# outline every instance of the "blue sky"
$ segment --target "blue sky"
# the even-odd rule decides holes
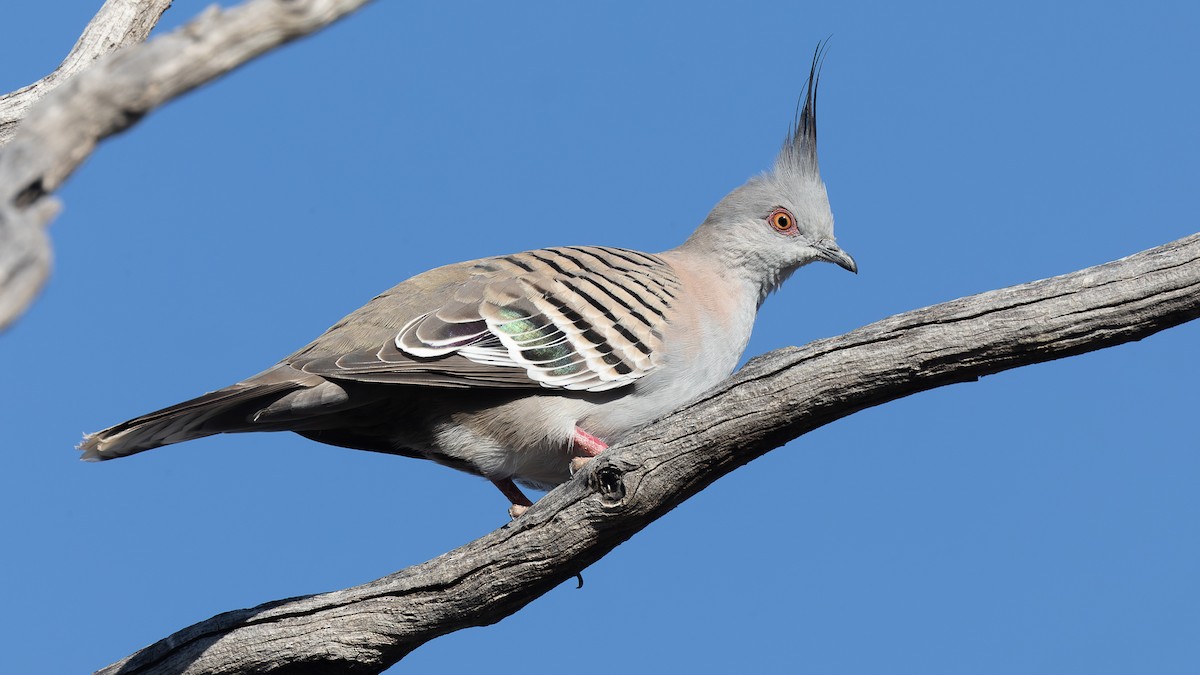
[[[87,673],[189,624],[228,609],[365,582],[472,540],[505,523],[504,499],[486,482],[429,463],[331,448],[286,433],[215,437],[96,466],[75,461],[78,435],[228,384],[267,367],[388,286],[438,264],[556,244],[610,244],[658,252],[678,244],[726,192],[769,165],[791,119],[816,41],[833,35],[822,79],[819,150],[842,244],[861,265],[857,278],[831,266],[801,269],[763,308],[747,356],[843,332],[901,311],[1109,261],[1198,231],[1200,10],[1186,2],[1103,8],[1092,3],[656,3],[378,3],[323,33],[285,48],[151,115],[130,132],[106,142],[60,192],[66,209],[52,227],[57,269],[39,302],[0,342],[6,366],[0,404],[6,462],[0,481],[6,673]],[[1200,325],[1191,324],[1125,346],[940,389],[859,413],[801,438],[724,478],[586,570],[583,590],[568,582],[500,624],[446,635],[410,655],[393,672],[646,672],[981,673],[1193,673],[1200,658],[1200,446],[1195,433]],[[0,32],[0,90],[24,86],[55,67],[99,3],[10,0]],[[206,3],[178,1],[161,26],[178,26]]]

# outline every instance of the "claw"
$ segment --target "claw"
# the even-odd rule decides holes
[[[570,474],[573,476],[591,461],[593,457],[576,457],[571,459],[570,464]]]

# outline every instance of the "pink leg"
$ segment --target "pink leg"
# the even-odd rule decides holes
[[[572,436],[571,449],[574,456],[571,462],[571,473],[578,471],[587,461],[603,452],[608,446],[600,439],[576,427]],[[524,513],[532,504],[511,479],[492,480],[492,482],[511,503],[509,511],[510,517],[515,519]]]
[[[511,518],[515,519],[524,513],[533,504],[516,485],[510,477],[509,479],[495,480],[491,481],[511,503],[509,514]]]
[[[576,473],[591,459],[607,449],[607,445],[598,438],[576,427],[572,439],[572,452],[574,456],[570,463],[570,470],[572,474]]]
[[[580,457],[595,457],[608,448],[608,446],[598,438],[577,427],[576,426],[572,440],[572,446],[575,456]]]

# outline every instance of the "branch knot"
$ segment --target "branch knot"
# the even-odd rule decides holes
[[[589,484],[592,489],[599,493],[603,504],[607,506],[614,506],[619,504],[624,500],[626,492],[623,479],[624,473],[611,463],[607,463],[595,469],[589,477]]]

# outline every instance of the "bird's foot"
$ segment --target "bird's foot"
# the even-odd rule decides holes
[[[533,503],[523,493],[516,485],[510,477],[505,479],[492,479],[492,483],[498,488],[511,503],[508,513],[513,520],[523,515]]]
[[[570,467],[570,474],[573,476],[594,458],[590,457],[575,457],[570,460],[569,469]]]
[[[574,456],[570,461],[569,468],[572,476],[580,470],[593,458],[605,450],[609,446],[599,439],[576,426],[572,439],[571,449]]]

